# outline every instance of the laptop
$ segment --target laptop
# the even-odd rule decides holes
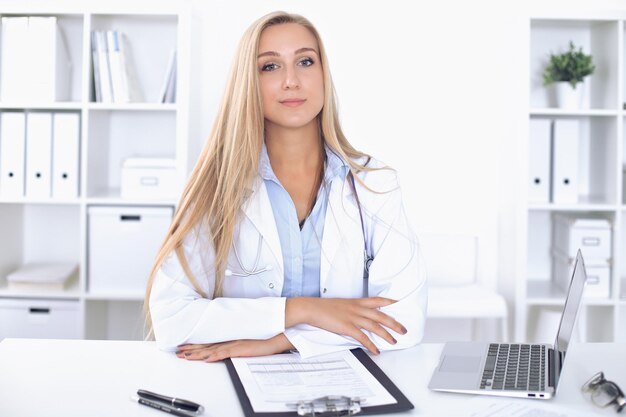
[[[431,378],[429,385],[430,390],[462,393],[544,399],[552,398],[556,392],[580,305],[587,276],[580,249],[577,254],[570,283],[554,345],[544,344],[536,344],[468,342],[449,342],[445,344],[440,360]]]

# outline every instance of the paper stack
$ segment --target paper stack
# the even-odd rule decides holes
[[[60,291],[66,288],[71,281],[77,276],[78,269],[78,265],[73,263],[34,263],[25,265],[7,276],[8,289],[13,290],[48,291]]]

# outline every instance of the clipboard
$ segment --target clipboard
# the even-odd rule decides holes
[[[350,351],[378,381],[389,393],[397,402],[392,404],[373,406],[366,406],[358,407],[359,411],[351,414],[346,411],[337,410],[337,411],[316,412],[313,414],[303,414],[307,415],[323,416],[330,415],[334,416],[345,415],[370,415],[400,412],[410,410],[414,408],[413,404],[406,397],[389,378],[383,371],[369,356],[363,349],[357,348]],[[297,411],[281,412],[255,412],[246,393],[240,378],[231,359],[224,360],[244,413],[245,417],[302,417]]]

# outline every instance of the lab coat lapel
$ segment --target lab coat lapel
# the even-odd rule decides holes
[[[351,223],[350,215],[354,207],[351,201],[348,197],[350,188],[345,178],[335,177],[331,184],[327,210],[322,241],[322,252],[320,268],[320,288],[325,288],[330,269],[344,238],[345,231]]]
[[[244,213],[260,234],[268,245],[275,258],[276,263],[280,268],[280,276],[284,275],[283,257],[277,228],[273,212],[265,184],[261,178],[257,178],[252,190],[252,193],[245,204]]]

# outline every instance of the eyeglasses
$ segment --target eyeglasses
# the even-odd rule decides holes
[[[605,379],[603,372],[600,372],[595,375],[581,387],[582,392],[588,395],[592,402],[597,406],[602,407],[606,407],[615,404],[617,412],[621,412],[626,406],[626,399],[623,392],[616,383]]]

